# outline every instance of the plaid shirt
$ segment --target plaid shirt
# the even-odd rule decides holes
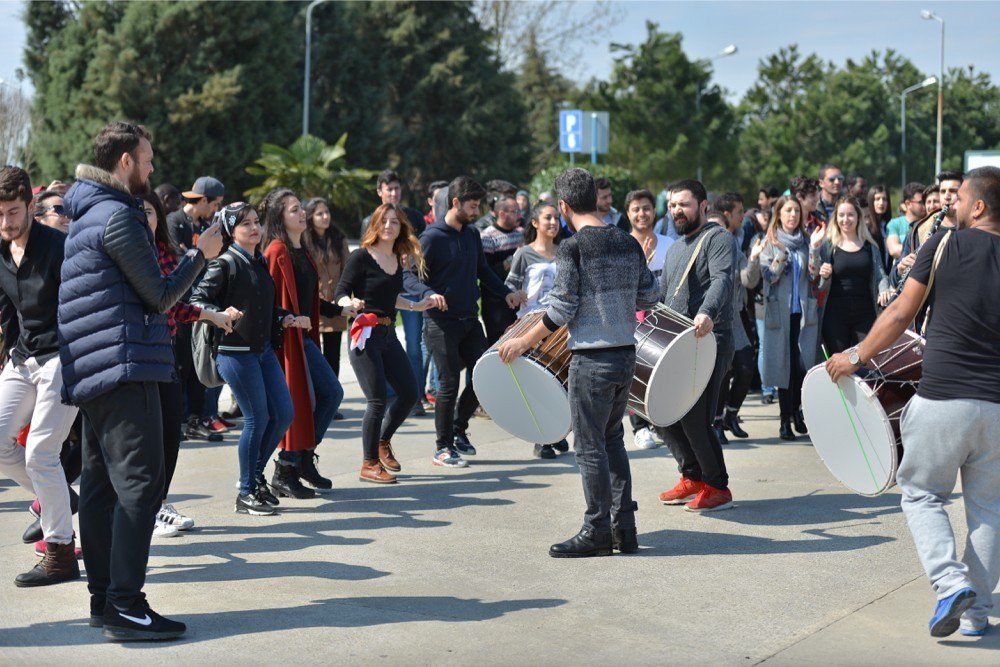
[[[193,323],[199,319],[202,309],[183,301],[178,301],[167,313],[169,331],[172,338],[177,335],[177,323]],[[162,275],[166,276],[173,272],[178,263],[173,253],[161,242],[156,243],[159,267]]]

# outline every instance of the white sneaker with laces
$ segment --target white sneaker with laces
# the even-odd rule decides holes
[[[157,515],[157,519],[182,531],[192,529],[195,524],[195,520],[180,513],[170,504],[164,504],[161,508]]]
[[[649,428],[641,428],[634,434],[634,444],[637,449],[654,449],[660,447],[660,443],[656,442]]]
[[[175,537],[179,535],[179,531],[177,527],[166,523],[157,518],[155,524],[153,534],[154,537],[167,538]]]

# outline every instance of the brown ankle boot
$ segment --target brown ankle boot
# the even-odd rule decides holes
[[[384,468],[392,472],[398,472],[401,470],[401,466],[394,456],[390,442],[386,440],[380,440],[379,445],[379,460]]]
[[[386,470],[380,461],[373,459],[364,459],[359,477],[361,481],[364,481],[383,484],[391,484],[397,481],[396,477]]]
[[[15,585],[19,587],[33,587],[51,585],[80,578],[80,571],[75,552],[75,541],[71,540],[70,544],[47,543],[45,554],[40,562],[29,571],[18,575],[15,579]]]

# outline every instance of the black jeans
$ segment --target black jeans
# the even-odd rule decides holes
[[[435,407],[436,449],[453,447],[455,431],[465,432],[478,403],[470,376],[459,399],[458,392],[462,369],[473,367],[487,347],[482,327],[477,318],[449,319],[426,317],[425,322],[425,339],[438,371],[440,385]]]
[[[167,383],[159,383],[160,410],[163,433],[164,471],[165,475],[163,495],[163,500],[167,497],[178,459],[181,434],[182,408],[183,400],[179,382],[171,382]]]
[[[180,386],[182,393],[182,402],[186,400],[187,413],[184,417],[195,416],[200,418],[203,416],[205,399],[205,388],[198,379],[194,366],[192,348],[192,324],[178,324],[174,347]]]
[[[801,392],[805,374],[799,343],[801,319],[802,314],[791,314],[790,319],[789,344],[790,354],[790,368],[789,385],[787,389],[778,388],[780,419],[791,419],[801,407]]]
[[[586,504],[583,526],[597,533],[609,533],[614,528],[630,529],[635,527],[637,504],[633,499],[630,465],[625,447],[623,419],[634,374],[635,350],[631,347],[574,351],[569,372],[569,396],[574,436],[574,452],[581,474]]]
[[[107,602],[124,609],[141,599],[155,517],[163,499],[164,477],[164,454],[158,382],[126,382],[80,407],[84,414],[83,459],[79,515],[83,553],[90,594],[106,598]]]
[[[341,358],[341,347],[343,332],[341,331],[321,333],[321,339],[323,356],[327,361],[335,374],[339,377],[339,373]]]
[[[363,350],[351,350],[348,354],[349,360],[367,400],[367,405],[362,424],[363,457],[368,460],[378,460],[378,440],[389,440],[404,421],[417,401],[417,385],[409,358],[398,340],[394,327],[380,325],[373,328]],[[387,411],[387,383],[393,387],[396,397]]]
[[[632,429],[633,435],[639,430],[646,428],[652,428],[652,425],[637,413],[629,413],[629,419],[630,425]]]
[[[716,332],[717,354],[715,366],[706,389],[692,408],[678,423],[660,429],[661,435],[678,464],[679,472],[687,479],[703,482],[718,489],[728,489],[728,475],[725,464],[721,444],[713,427],[713,422],[722,380],[730,366],[733,355],[731,332]]]
[[[516,311],[507,306],[504,300],[498,300],[488,295],[484,295],[482,301],[482,314],[486,335],[487,347],[491,346],[499,340],[508,327],[512,325],[516,319]]]
[[[724,409],[728,408],[734,412],[738,412],[742,405],[750,388],[756,365],[756,356],[752,346],[747,346],[734,353],[730,368],[722,380],[716,414],[722,417]]]
[[[869,332],[876,318],[875,308],[870,298],[858,299],[839,298],[828,300],[823,317],[822,332],[823,341],[827,354],[831,355],[842,352],[855,345],[859,344]]]

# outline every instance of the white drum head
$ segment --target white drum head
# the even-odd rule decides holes
[[[802,390],[802,406],[810,437],[817,452],[831,473],[843,484],[860,495],[877,496],[894,484],[896,471],[899,463],[895,436],[885,412],[871,388],[858,377],[843,378],[836,384],[832,382],[824,366],[819,364],[807,373]],[[842,397],[838,387],[844,391]]]
[[[531,443],[548,444],[558,442],[568,434],[571,428],[570,406],[567,392],[557,378],[534,361],[524,357],[518,358],[509,366],[501,361],[498,352],[489,351],[480,358],[473,371],[473,380],[479,402],[495,423],[510,434]]]
[[[658,426],[668,426],[674,424],[686,415],[705,391],[715,366],[717,346],[714,334],[696,339],[693,328],[689,328],[676,337],[668,346],[657,362],[651,373],[645,400],[645,413],[651,423]]]

